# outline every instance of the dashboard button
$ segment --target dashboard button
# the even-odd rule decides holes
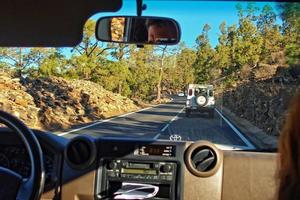
[[[117,167],[117,163],[115,161],[111,161],[110,163],[109,161],[108,168],[111,169],[116,169]]]
[[[164,173],[168,173],[172,171],[172,166],[169,164],[164,164],[166,165],[162,165],[160,169],[160,171]]]

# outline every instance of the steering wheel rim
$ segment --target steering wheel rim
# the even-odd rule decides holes
[[[44,187],[45,177],[43,158],[42,150],[38,141],[33,132],[21,121],[17,118],[6,112],[0,110],[0,123],[5,125],[16,133],[19,137],[23,143],[29,155],[31,166],[31,170],[30,177],[25,179],[23,178],[17,191],[16,192],[16,200],[34,200],[39,199],[42,193]],[[11,170],[7,169],[7,173],[2,167],[2,173],[6,173],[11,175],[16,176]]]

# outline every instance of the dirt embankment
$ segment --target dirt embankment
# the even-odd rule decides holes
[[[17,116],[32,128],[37,128],[47,130],[56,130],[68,128],[73,125],[85,123],[136,110],[139,108],[132,100],[117,94],[107,91],[97,84],[88,81],[76,80],[67,80],[60,78],[47,78],[31,79],[27,78],[22,80],[16,79],[12,79],[8,74],[2,73],[0,76],[0,108]]]
[[[250,78],[239,82],[236,86],[224,91],[220,96],[222,100],[220,103],[240,117],[249,120],[251,123],[260,128],[266,133],[270,135],[278,136],[285,118],[286,113],[289,102],[295,93],[300,91],[300,68],[299,66],[292,68],[286,68],[270,66],[264,66],[253,71]]]

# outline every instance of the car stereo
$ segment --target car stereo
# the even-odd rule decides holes
[[[108,159],[106,160],[102,160],[102,167],[103,165],[101,176],[102,178],[100,191],[98,191],[98,199],[111,199],[115,192],[119,190],[122,186],[122,183],[139,183],[150,184],[159,187],[159,190],[157,194],[153,199],[158,199],[162,200],[167,199],[175,199],[176,180],[177,164],[176,162],[169,162],[147,161],[124,160],[118,159],[114,159],[110,160]]]

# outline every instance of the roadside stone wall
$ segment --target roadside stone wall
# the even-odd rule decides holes
[[[300,92],[300,73],[298,74],[293,70],[288,71],[286,70],[278,69],[276,74],[274,76],[259,80],[255,79],[242,82],[235,87],[225,91],[219,95],[219,104],[221,104],[240,117],[248,120],[269,135],[279,136],[286,114],[287,108],[291,99],[295,93]]]

